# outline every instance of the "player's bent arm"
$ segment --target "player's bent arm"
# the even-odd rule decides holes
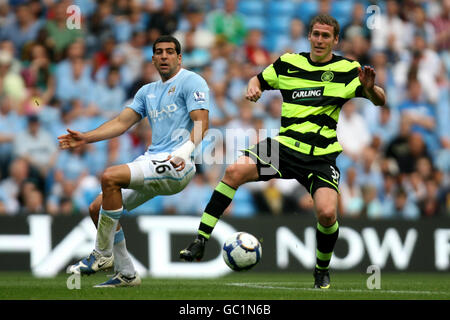
[[[381,87],[374,85],[373,88],[364,88],[363,91],[364,96],[368,98],[375,105],[380,106],[384,106],[386,103],[386,99],[384,90]]]
[[[190,112],[190,116],[194,123],[194,126],[190,134],[190,139],[186,142],[178,149],[172,152],[172,157],[177,157],[182,159],[186,162],[190,157],[195,148],[202,140],[209,126],[209,111],[204,109],[198,109]]]
[[[209,124],[209,111],[204,109],[200,109],[198,110],[194,110],[190,112],[190,116],[194,123],[194,126],[191,132],[190,140],[197,146],[203,139],[207,130],[208,130]]]
[[[262,93],[261,84],[257,76],[254,76],[249,80],[247,88],[246,99],[252,101],[256,102],[261,96]]]
[[[87,143],[90,143],[99,141],[106,140],[119,136],[128,130],[132,126],[141,120],[141,116],[136,112],[132,109],[127,107],[117,116],[109,121],[106,122],[96,129],[88,132],[84,133],[85,137]]]

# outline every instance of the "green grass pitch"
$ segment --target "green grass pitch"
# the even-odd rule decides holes
[[[68,290],[67,285],[68,274],[61,274],[56,277],[45,279],[33,277],[30,273],[12,273],[6,272],[0,273],[0,299],[39,300],[46,299],[57,300],[61,299],[68,300],[111,300],[240,300],[357,300],[450,300],[450,275],[446,273],[381,273],[381,288],[369,290],[366,284],[369,275],[363,273],[331,272],[332,287],[327,290],[320,290],[312,289],[313,278],[311,273],[261,273],[251,272],[234,273],[217,279],[164,279],[144,278],[141,286],[134,288],[93,288],[93,285],[106,281],[108,273],[104,272],[91,276],[83,276],[80,281],[81,289]]]

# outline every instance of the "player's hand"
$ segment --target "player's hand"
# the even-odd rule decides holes
[[[369,66],[364,66],[363,68],[359,67],[358,70],[359,79],[361,83],[362,86],[366,89],[370,90],[374,88],[375,82],[375,78],[376,74],[373,68]]]
[[[256,86],[250,86],[247,88],[247,92],[245,98],[248,100],[255,102],[257,102],[261,96],[262,93],[260,89]]]
[[[166,160],[166,161],[170,160],[170,162],[172,165],[176,170],[177,171],[182,171],[185,167],[185,160],[180,157],[172,157],[170,154]]]
[[[58,137],[60,149],[67,149],[76,148],[83,145],[87,143],[86,139],[83,133],[77,131],[73,131],[67,128],[68,134],[62,135]]]

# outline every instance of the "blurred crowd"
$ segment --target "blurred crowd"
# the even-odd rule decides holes
[[[416,220],[431,217],[450,217],[450,108],[449,104],[450,44],[450,0],[361,1],[355,0],[226,0],[204,1],[164,0],[60,0],[0,0],[0,214],[47,213],[54,215],[87,214],[89,203],[101,192],[99,178],[106,167],[131,161],[144,152],[151,141],[151,129],[146,119],[120,137],[67,151],[59,151],[57,139],[68,128],[80,131],[91,130],[118,114],[142,85],[160,79],[151,61],[153,41],[161,34],[172,34],[181,41],[184,67],[199,73],[207,80],[211,90],[210,126],[212,130],[196,153],[197,174],[185,190],[176,195],[155,198],[130,213],[137,214],[201,214],[229,162],[239,155],[239,150],[267,136],[276,135],[280,125],[281,97],[278,92],[266,91],[256,105],[243,99],[248,80],[285,52],[310,51],[307,36],[309,19],[318,12],[333,14],[341,24],[340,42],[335,53],[375,67],[378,85],[386,89],[387,105],[379,108],[366,99],[354,99],[343,105],[338,126],[338,137],[344,151],[336,161],[341,171],[339,216],[344,217],[382,219],[395,218]],[[296,180],[278,180],[250,183],[240,187],[226,214],[237,217],[249,217],[263,214],[280,215],[314,215],[313,201],[307,191]],[[204,154],[211,154],[212,147],[217,161],[204,161]]]

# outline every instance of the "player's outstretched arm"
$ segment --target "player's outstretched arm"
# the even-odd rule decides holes
[[[208,128],[209,124],[209,111],[204,109],[197,110],[190,111],[190,116],[194,123],[194,126],[190,134],[190,139],[178,149],[173,152],[171,156],[169,156],[170,161],[176,170],[180,171],[184,169],[186,161],[187,161],[197,145],[201,142]]]
[[[381,87],[375,85],[375,79],[376,73],[372,67],[365,66],[364,68],[358,68],[359,77],[361,84],[363,87],[363,92],[364,96],[371,100],[373,104],[380,106],[384,106],[386,102],[386,99],[384,91]]]
[[[75,148],[85,144],[110,139],[116,137],[122,134],[141,119],[140,115],[130,108],[125,108],[118,116],[107,122],[106,122],[96,129],[84,133],[67,129],[68,134],[62,135],[58,137],[60,148],[65,149]]]

